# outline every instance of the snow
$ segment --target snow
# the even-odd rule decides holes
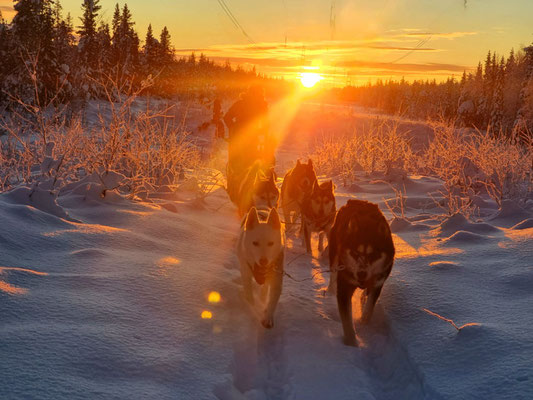
[[[327,261],[316,254],[308,256],[293,233],[287,238],[286,271],[302,283],[286,278],[272,331],[264,329],[243,299],[239,270],[234,248],[240,222],[223,189],[215,189],[198,208],[194,195],[199,183],[195,177],[162,193],[145,183],[144,197],[152,202],[127,200],[115,190],[124,177],[117,173],[91,175],[62,189],[59,196],[43,189],[22,187],[0,195],[0,310],[0,370],[2,399],[115,398],[212,399],[533,399],[533,318],[532,207],[505,202],[500,211],[489,197],[481,194],[479,200],[492,214],[474,222],[458,214],[446,218],[428,194],[443,188],[438,179],[414,175],[393,185],[406,191],[405,216],[393,218],[382,199],[394,199],[394,189],[380,177],[357,173],[357,184],[346,187],[336,180],[337,207],[354,197],[376,202],[392,222],[397,258],[369,326],[361,326],[356,319],[360,313],[357,296],[354,301],[359,349],[343,346],[335,299],[324,292],[328,284]],[[289,136],[278,152],[279,177],[288,169],[302,151]],[[459,330],[423,309],[453,320],[459,326],[474,322]]]

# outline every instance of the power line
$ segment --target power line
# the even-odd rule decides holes
[[[410,55],[420,48],[432,39],[433,35],[430,33],[429,35],[419,41],[417,45],[413,48],[401,56],[394,60],[389,63],[393,64],[402,60]],[[430,31],[431,27],[439,20],[445,15],[446,15],[448,10],[450,10],[454,3],[451,3],[448,7],[445,12],[438,14],[428,25],[427,31]],[[467,4],[467,0],[464,0],[465,8]]]
[[[330,15],[330,30],[331,40],[334,40],[336,31],[336,12],[335,8],[336,4],[335,0],[331,0]]]
[[[225,2],[224,0],[217,0],[219,4],[225,13],[237,29],[239,29],[242,33],[252,44],[256,44],[256,41],[251,38],[250,36],[242,26],[232,12]]]
[[[393,64],[402,60],[407,57],[414,52],[419,49],[429,41],[432,37],[432,35],[430,35],[425,38],[420,40],[418,44],[412,49],[407,52],[403,55],[396,59],[390,62]]]

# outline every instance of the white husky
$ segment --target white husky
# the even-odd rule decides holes
[[[284,261],[284,236],[278,212],[274,207],[268,213],[264,211],[258,211],[253,206],[246,216],[241,227],[241,231],[237,245],[237,253],[240,263],[241,273],[245,297],[253,305],[254,301],[252,286],[252,278],[262,287],[261,294],[266,306],[260,323],[266,328],[273,328],[273,316],[281,293]]]

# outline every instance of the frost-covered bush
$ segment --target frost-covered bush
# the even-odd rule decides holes
[[[412,168],[415,157],[411,148],[407,134],[399,131],[397,122],[387,122],[378,120],[362,131],[356,131],[352,135],[339,137],[333,135],[325,136],[316,143],[314,150],[309,156],[314,160],[319,172],[331,175],[339,175],[346,181],[355,181],[355,172],[363,170],[367,173],[382,172],[385,176],[394,180],[399,177],[405,176]]]
[[[200,161],[200,153],[181,124],[168,117],[169,110],[151,111],[148,106],[143,110],[133,109],[133,103],[139,91],[114,102],[109,91],[109,102],[102,102],[102,110],[97,121],[84,121],[81,116],[68,119],[60,113],[35,107],[29,108],[32,113],[12,114],[9,119],[4,118],[0,123],[8,135],[0,143],[0,190],[6,190],[21,185],[29,186],[46,181],[51,190],[59,190],[65,186],[81,180],[95,174],[100,178],[91,180],[91,185],[102,185],[102,193],[116,189],[133,195],[148,184],[156,188],[162,185],[173,185],[184,172],[197,167]],[[120,181],[113,185],[107,185],[110,176],[121,176]]]
[[[468,152],[472,161],[481,171],[481,182],[486,188],[489,194],[500,207],[505,200],[524,200],[532,190],[533,143],[516,143],[501,135],[494,135],[489,132],[477,132],[467,144]]]

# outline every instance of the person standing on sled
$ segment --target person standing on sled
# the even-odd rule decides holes
[[[243,172],[257,160],[260,159],[268,163],[271,163],[270,155],[266,155],[261,148],[267,144],[268,140],[268,105],[264,97],[264,92],[261,86],[251,86],[245,93],[241,94],[240,99],[233,104],[224,116],[224,121],[228,129],[228,169],[235,173],[239,173]]]

